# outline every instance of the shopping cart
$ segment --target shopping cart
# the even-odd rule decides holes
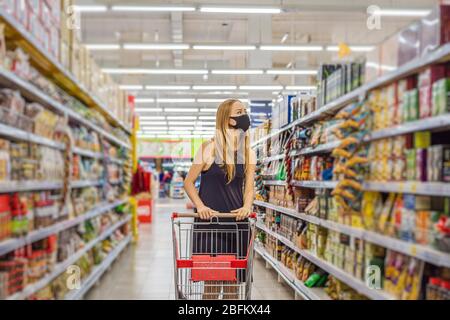
[[[194,219],[199,215],[191,213],[182,214],[178,213],[172,213],[174,268],[175,291],[176,299],[197,300],[249,300],[251,296],[253,260],[253,246],[255,234],[255,224],[256,214],[252,214],[247,221],[235,221],[236,215],[227,213],[218,213],[208,221],[201,221]]]

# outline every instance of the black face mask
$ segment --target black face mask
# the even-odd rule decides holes
[[[236,117],[229,117],[232,119],[236,122],[236,125],[232,126],[235,129],[241,129],[245,132],[249,129],[250,125],[250,119],[248,115],[246,114],[241,115]]]

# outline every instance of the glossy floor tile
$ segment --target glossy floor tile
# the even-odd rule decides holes
[[[138,243],[127,248],[115,262],[107,273],[102,277],[97,285],[86,295],[84,299],[107,300],[117,299],[122,300],[166,300],[175,298],[175,286],[173,272],[172,237],[170,216],[173,211],[186,212],[186,200],[160,199],[156,202],[152,223],[141,225],[139,231],[139,239]],[[277,282],[277,275],[275,271],[265,268],[265,262],[260,258],[256,258],[254,266],[254,280],[252,292],[252,299],[259,300],[266,300],[293,299],[294,295],[291,289],[286,284]]]

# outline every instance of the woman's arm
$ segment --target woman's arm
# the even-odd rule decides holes
[[[210,148],[211,142],[205,142],[200,148],[197,152],[196,156],[194,157],[194,161],[184,181],[184,188],[188,196],[194,204],[201,219],[208,219],[212,216],[215,211],[205,206],[200,198],[197,190],[195,187],[195,182],[201,173],[203,169],[208,162],[208,153],[210,152]]]
[[[242,220],[248,217],[249,214],[251,213],[254,199],[254,180],[256,165],[256,155],[254,150],[250,150],[249,161],[248,169],[247,169],[245,177],[244,194],[244,200],[243,207],[239,209],[232,211],[238,213],[237,220]]]

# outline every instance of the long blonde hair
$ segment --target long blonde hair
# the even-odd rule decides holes
[[[233,104],[237,102],[242,103],[236,99],[227,99],[219,105],[217,112],[216,119],[215,146],[214,150],[216,158],[216,162],[223,168],[225,166],[227,178],[227,183],[230,183],[234,178],[236,173],[234,151],[238,149],[238,161],[244,162],[245,166],[245,172],[247,171],[249,163],[250,146],[249,139],[249,131],[245,133],[243,141],[239,138],[238,146],[234,146],[233,136],[231,131],[232,127],[230,127],[229,122]],[[244,147],[244,152],[239,152],[238,148]],[[241,159],[243,155],[244,159]]]

